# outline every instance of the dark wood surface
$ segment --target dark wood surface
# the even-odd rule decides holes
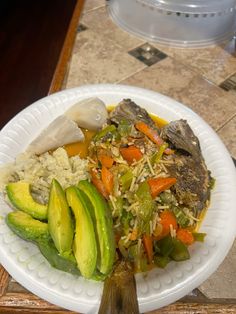
[[[17,113],[33,102],[45,96],[49,93],[54,74],[67,33],[74,10],[78,1],[74,0],[42,0],[38,1],[28,0],[1,0],[0,3],[0,129]]]

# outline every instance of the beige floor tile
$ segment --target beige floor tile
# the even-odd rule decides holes
[[[77,37],[74,48],[66,85],[66,88],[74,87],[82,84],[101,83],[113,83],[121,80],[146,67],[145,65],[131,56],[127,53],[123,52],[123,50],[112,41],[90,30],[86,30],[78,34]]]
[[[87,13],[82,16],[81,22],[86,25],[92,30],[93,30],[114,41],[123,48],[124,52],[136,47],[144,43],[142,40],[135,37],[124,31],[115,25],[111,19],[109,18],[106,7],[103,7],[96,10]]]
[[[89,11],[92,10],[93,10],[106,5],[106,1],[104,0],[85,0],[83,11],[84,13]]]
[[[235,138],[236,132],[236,115],[232,120],[225,125],[222,129],[220,129],[218,133],[221,138],[225,144],[231,154],[235,159],[236,157],[236,136]]]
[[[215,273],[199,287],[199,290],[205,295],[211,299],[225,298],[229,298],[231,299],[236,298],[236,240],[233,246],[224,261]]]
[[[194,70],[205,77],[205,78],[218,85],[231,75],[236,72],[236,63],[235,52],[231,43],[226,44],[217,46],[211,46],[207,48],[196,49],[189,49],[173,48],[158,44],[154,44],[157,48],[164,52],[175,59],[189,66]]]
[[[212,126],[216,130],[218,129],[236,113],[236,108],[232,105],[236,100],[236,95],[230,94],[201,77],[201,76],[176,60],[171,58],[167,58],[121,82],[122,83],[138,86],[154,90],[169,96],[186,105],[196,112]]]

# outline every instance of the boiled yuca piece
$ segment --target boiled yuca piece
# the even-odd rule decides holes
[[[82,131],[78,126],[76,122],[73,121],[64,115],[61,115],[51,122],[47,128],[43,130],[37,138],[28,146],[27,151],[33,153],[37,154],[41,154],[45,152],[59,147],[67,144],[75,142],[84,141],[84,135]]]
[[[105,105],[103,101],[97,98],[90,98],[80,101],[75,104],[63,114],[78,124],[78,126],[91,130],[97,130],[101,128],[104,124],[106,121],[108,117],[108,113]]]

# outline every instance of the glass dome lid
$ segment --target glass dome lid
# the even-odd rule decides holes
[[[174,12],[187,13],[216,13],[221,12],[225,10],[230,10],[235,8],[236,4],[236,0],[136,0],[136,1],[141,3],[144,5],[158,9],[163,10]]]

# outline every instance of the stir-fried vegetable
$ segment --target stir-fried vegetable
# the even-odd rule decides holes
[[[132,171],[129,169],[128,168],[127,172],[124,173],[120,178],[120,183],[123,191],[127,191],[129,189],[132,182],[134,176],[133,175]]]
[[[135,126],[139,131],[145,134],[148,138],[159,146],[163,145],[164,143],[164,142],[158,134],[156,130],[153,129],[146,124],[142,121],[140,121],[136,123]]]
[[[150,263],[152,263],[153,259],[153,244],[152,237],[150,235],[146,234],[144,234],[143,237],[144,248],[145,248],[149,264]]]
[[[159,234],[159,238],[163,238],[164,237],[170,233],[171,228],[175,230],[177,229],[177,223],[175,215],[170,211],[166,210],[164,211],[162,211],[159,216],[160,216],[160,223],[162,226],[162,231],[160,235]]]
[[[91,178],[92,182],[101,194],[107,199],[109,198],[109,194],[106,188],[106,187],[101,179],[98,178],[98,175],[95,170],[91,169]]]
[[[135,161],[139,161],[142,157],[143,155],[140,149],[137,147],[133,145],[132,146],[126,147],[124,147],[120,148],[120,152],[123,158],[130,164],[131,164]]]
[[[182,242],[183,243],[187,245],[189,245],[193,244],[194,240],[194,237],[192,233],[187,229],[185,229],[179,228],[176,233],[176,238]]]
[[[194,232],[192,234],[194,238],[195,241],[204,242],[205,236],[206,238],[206,233],[202,233]]]
[[[115,233],[120,254],[134,263],[136,270],[144,270],[150,264],[154,263],[162,268],[172,260],[183,260],[189,258],[187,246],[191,245],[195,240],[192,230],[193,222],[189,209],[179,204],[173,190],[178,179],[168,174],[168,166],[174,162],[168,157],[173,151],[168,148],[168,144],[162,139],[159,130],[143,121],[137,121],[133,124],[125,119],[121,119],[119,125],[112,124],[104,127],[94,138],[91,148],[89,157],[93,162],[91,166],[91,180],[101,194],[107,199],[112,212]],[[196,238],[203,238],[196,234]]]
[[[107,139],[112,138],[113,134],[114,135],[116,131],[116,127],[113,125],[109,125],[95,135],[94,140],[94,141],[105,140],[103,139],[109,140]]]
[[[151,194],[153,198],[154,198],[160,194],[162,192],[168,189],[177,182],[175,178],[156,178],[154,179],[148,179],[148,181],[147,181],[149,185],[151,190]]]
[[[104,154],[100,154],[98,158],[98,159],[101,163],[101,165],[107,168],[111,168],[114,162],[114,160],[111,156]]]
[[[148,126],[148,125],[141,121],[140,121],[136,123],[135,126],[139,131],[143,133],[153,142],[159,146],[161,146],[163,150],[163,145],[166,145],[156,130]],[[167,147],[165,147],[164,152],[167,154],[172,154],[173,152],[173,150],[172,150]]]
[[[113,187],[113,175],[109,169],[108,169],[104,166],[102,166],[101,173],[101,178],[103,183],[106,190],[109,195],[112,193]]]
[[[167,148],[168,147],[167,143],[162,144],[159,148],[159,149],[156,153],[155,152],[151,158],[152,165],[153,164],[154,164],[160,161],[163,155],[163,154]]]

